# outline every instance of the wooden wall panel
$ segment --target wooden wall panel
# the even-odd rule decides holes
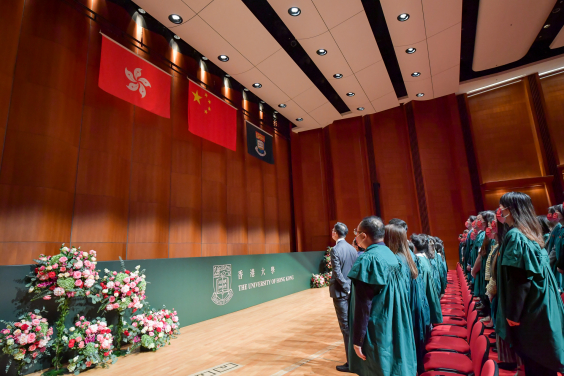
[[[387,223],[391,218],[399,218],[405,220],[408,225],[408,233],[421,233],[421,227],[417,205],[417,199],[413,176],[413,171],[411,163],[409,141],[405,117],[401,107],[397,107],[392,109],[371,115],[370,116],[372,131],[377,179],[380,184],[380,200],[383,220]]]
[[[88,41],[88,21],[67,5],[57,0],[29,0],[26,4],[23,16],[12,90],[6,136],[0,174],[0,241],[55,243],[69,242],[70,238],[82,111],[82,101],[84,94]],[[22,263],[31,261],[27,252],[17,252],[22,246],[13,243],[11,247],[2,247],[16,253],[4,258],[11,263]],[[30,248],[43,249],[43,244],[29,244]]]
[[[0,157],[3,149],[4,140],[12,90],[12,86],[14,79],[14,71],[19,41],[21,24],[24,5],[24,0],[14,0],[10,1],[4,1],[0,2],[0,14],[5,15],[0,23],[0,46],[2,59],[0,59]]]
[[[334,193],[336,214],[330,225],[338,221],[346,224],[349,229],[349,234],[346,238],[347,242],[352,242],[354,235],[352,230],[357,226],[364,217],[374,214],[371,195],[372,193],[366,153],[366,148],[363,122],[361,117],[357,117],[334,122],[329,127],[329,139],[331,156],[333,171],[333,180],[327,184],[332,184]]]
[[[263,178],[264,204],[264,213],[266,253],[279,253],[280,244],[279,223],[278,184],[277,179],[276,166],[261,161],[261,166]],[[267,132],[273,135],[273,138],[276,138],[273,127],[263,125],[263,129]]]
[[[548,124],[554,146],[557,152],[559,164],[564,164],[564,81],[564,72],[556,75],[543,78],[541,78],[541,84],[544,95]]]
[[[469,97],[468,101],[472,123],[472,131],[476,155],[480,169],[481,183],[531,177],[538,177],[543,175],[535,144],[534,128],[523,80],[510,85]]]
[[[457,251],[458,245],[457,236],[463,223],[470,214],[474,214],[475,209],[463,139],[456,99],[454,95],[449,95],[429,101],[413,101],[415,122],[419,147],[428,210],[431,235],[440,237],[444,242],[448,261],[451,268],[455,266],[458,259]]]
[[[298,251],[320,251],[332,244],[330,219],[327,210],[326,184],[325,177],[325,165],[322,155],[324,146],[321,128],[302,132],[292,138],[292,168],[294,175],[294,197],[299,195],[300,203],[295,208],[295,214],[297,223],[296,228]],[[300,206],[300,213],[296,212]]]
[[[497,209],[499,206],[499,201],[501,197],[506,193],[510,191],[518,191],[526,194],[530,196],[534,206],[537,215],[544,215],[548,214],[548,207],[550,206],[546,189],[544,186],[537,186],[535,187],[524,187],[518,188],[511,190],[503,189],[488,191],[484,192],[485,202],[487,208],[493,209]]]
[[[277,134],[274,139],[275,164],[277,185],[278,201],[278,208],[279,240],[280,244],[279,252],[291,252],[292,211],[290,177],[290,142]]]

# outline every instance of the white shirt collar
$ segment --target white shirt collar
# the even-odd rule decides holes
[[[344,238],[340,238],[336,240],[336,244],[337,244],[341,241],[344,241],[346,239]]]

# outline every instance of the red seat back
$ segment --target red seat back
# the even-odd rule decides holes
[[[486,361],[482,369],[481,375],[475,375],[478,376],[499,376],[499,369],[497,364],[494,360],[490,359]]]
[[[474,375],[480,375],[484,364],[488,360],[489,350],[489,341],[487,337],[481,334],[474,342],[471,346],[471,357],[473,365]]]
[[[469,343],[471,347],[475,342],[478,337],[484,334],[484,325],[481,321],[476,320],[472,327],[472,330],[468,332],[469,336],[467,338],[468,343]]]

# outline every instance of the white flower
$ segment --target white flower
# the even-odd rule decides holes
[[[108,289],[104,289],[103,288],[102,293],[107,294],[108,293]]]
[[[52,266],[50,265],[45,268],[48,270],[52,270]]]
[[[65,278],[68,278],[70,276],[69,272],[67,272],[64,274]]]
[[[92,257],[91,260],[91,261],[95,262],[96,261],[96,257]]]
[[[88,253],[86,252],[81,253],[83,254],[83,257],[87,258],[88,257]]]
[[[90,288],[94,285],[95,281],[94,280],[89,278],[89,279],[86,280],[84,284],[86,288]]]
[[[63,336],[62,339],[65,343],[66,342],[68,341],[68,337],[67,336]]]
[[[130,290],[129,286],[125,285],[121,288],[121,292],[125,294],[126,293]]]
[[[78,361],[79,357],[80,356],[75,356],[77,357],[73,358],[73,362],[76,363]]]
[[[144,328],[140,331],[143,333],[146,333],[147,329],[148,328]]]
[[[69,330],[70,332],[71,330],[71,332],[75,330],[75,328],[74,327],[70,327]]]
[[[117,293],[114,293],[114,296],[117,297],[119,296],[119,293],[115,292]]]
[[[164,333],[160,332],[162,333],[158,333],[160,334],[157,336],[162,337],[163,337]]]
[[[62,251],[66,251],[65,252],[69,250],[69,248],[68,247],[64,247],[63,246]]]
[[[8,339],[7,341],[7,345],[11,346],[12,345],[14,344],[14,340],[12,339]]]
[[[109,281],[107,285],[108,289],[110,289],[114,287],[114,283],[113,281]]]
[[[69,364],[68,369],[68,371],[72,373],[75,370],[76,366],[75,364]]]
[[[30,287],[28,291],[30,293],[34,291],[34,287]]]
[[[107,274],[111,273],[110,272],[110,270],[106,268],[105,267],[104,272]]]

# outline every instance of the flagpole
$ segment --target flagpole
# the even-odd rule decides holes
[[[270,137],[274,137],[273,135],[267,132],[263,129],[259,127],[247,120],[245,120],[246,122],[247,123],[253,126],[258,129],[264,133],[268,134]]]

